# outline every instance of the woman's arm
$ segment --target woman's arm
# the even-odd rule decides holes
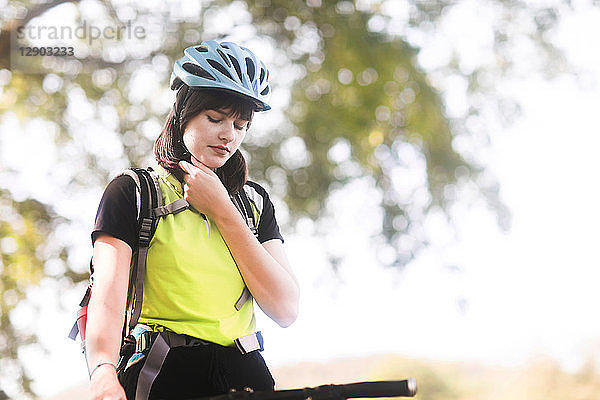
[[[107,362],[116,365],[118,361],[125,310],[128,285],[130,263],[132,251],[128,244],[107,234],[100,234],[95,241],[93,257],[94,263],[93,287],[88,309],[86,336],[86,350],[88,365],[91,371],[100,363]],[[94,399],[125,399],[125,394],[116,377],[115,368],[109,365],[105,364],[94,371],[91,377],[91,386]]]
[[[198,210],[203,212],[214,220],[233,257],[248,288],[260,307],[267,315],[281,326],[285,328],[294,322],[298,314],[299,292],[299,287],[288,261],[281,241],[277,239],[268,241],[261,245],[248,228],[242,217],[231,201],[221,182],[214,172],[205,166],[196,167],[186,162],[179,163],[186,172],[184,190],[186,200]]]
[[[292,324],[296,319],[298,313],[299,287],[287,259],[282,243],[278,238],[266,242],[261,245],[256,239],[233,204],[229,201],[231,205],[222,214],[212,217],[232,254],[247,286],[261,308],[267,315],[281,326],[286,327]]]

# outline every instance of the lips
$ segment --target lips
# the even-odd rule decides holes
[[[230,152],[230,151],[227,147],[223,146],[208,146],[211,148],[217,152],[217,153],[222,154],[229,154]]]

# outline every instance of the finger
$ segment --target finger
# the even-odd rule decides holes
[[[209,174],[213,173],[212,169],[211,169],[201,162],[198,166],[187,162],[183,160],[179,162],[180,167],[189,175],[192,176],[198,175],[196,174],[201,173]]]
[[[195,166],[191,164],[186,161],[183,160],[178,163],[178,164],[181,169],[188,174],[191,174],[194,170]]]

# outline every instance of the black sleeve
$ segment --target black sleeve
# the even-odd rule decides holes
[[[262,199],[262,213],[261,211],[258,227],[258,239],[261,244],[272,239],[279,239],[283,242],[284,240],[281,234],[276,220],[274,207],[270,199],[268,194],[264,188],[255,182],[249,181],[248,180],[247,185],[254,189]]]
[[[137,226],[137,206],[136,187],[135,183],[131,177],[125,175],[121,175],[112,180],[108,185],[105,190],[99,205],[95,221],[94,229],[91,236],[93,244],[100,233],[106,233],[125,242],[133,249],[136,247],[138,239]]]

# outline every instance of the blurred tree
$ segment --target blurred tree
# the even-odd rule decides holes
[[[2,277],[2,324],[0,328],[0,347],[3,363],[17,361],[16,332],[8,313],[24,297],[27,286],[40,283],[48,255],[36,250],[43,245],[44,235],[52,226],[49,209],[77,192],[101,189],[116,172],[129,165],[145,165],[151,158],[151,145],[170,107],[171,94],[167,86],[172,63],[184,48],[205,39],[259,40],[273,47],[272,66],[275,89],[292,91],[285,123],[247,143],[253,176],[274,185],[276,194],[284,198],[293,217],[307,216],[316,220],[324,216],[324,205],[331,193],[356,178],[370,177],[380,196],[383,213],[381,234],[396,256],[390,264],[405,265],[426,240],[419,228],[424,217],[432,208],[449,212],[455,187],[474,185],[499,216],[502,227],[506,225],[506,211],[498,198],[497,185],[483,171],[475,157],[457,152],[453,140],[469,131],[468,117],[476,117],[480,109],[474,100],[463,117],[449,117],[436,82],[443,76],[458,75],[464,78],[473,97],[487,95],[501,106],[500,116],[519,108],[494,92],[495,77],[512,72],[511,50],[515,40],[527,39],[536,44],[541,57],[558,72],[565,68],[546,35],[556,23],[559,8],[569,7],[568,3],[539,7],[520,1],[488,0],[499,16],[493,30],[495,63],[465,70],[456,56],[435,71],[426,71],[418,64],[419,41],[407,37],[431,34],[440,20],[464,1],[402,1],[406,14],[402,30],[397,29],[398,20],[385,10],[396,3],[392,1],[275,0],[217,1],[162,3],[56,0],[50,2],[3,0],[0,39],[0,128],[10,117],[19,121],[44,120],[57,132],[55,168],[62,168],[61,194],[53,198],[53,204],[33,200],[15,201],[13,190],[6,182],[19,182],[19,169],[1,164],[0,197],[8,214],[0,216],[2,244],[11,252],[2,255],[3,268],[13,272]],[[136,42],[101,38],[88,43],[83,39],[77,42],[83,58],[31,57],[25,65],[16,64],[18,48],[13,41],[20,27],[54,12],[54,18],[78,24],[124,26],[132,22],[145,28],[146,37]],[[74,249],[55,250],[67,264],[67,278],[75,283],[85,276],[84,270],[64,256]],[[525,20],[533,28],[522,35],[508,35]],[[25,228],[16,229],[4,219],[19,218]],[[416,177],[410,185],[400,178],[408,172]],[[6,140],[15,132],[2,131],[0,138]],[[31,390],[25,377],[24,390]],[[9,346],[2,348],[2,337]]]
[[[27,289],[33,285],[39,284],[44,275],[44,261],[50,256],[46,250],[46,239],[50,233],[53,224],[52,215],[48,213],[46,206],[34,200],[27,200],[19,202],[10,199],[5,190],[0,190],[0,344],[0,382],[8,377],[1,375],[7,371],[18,371],[24,390],[30,391],[30,378],[23,375],[22,371],[14,365],[18,357],[18,351],[19,347],[35,342],[35,336],[30,332],[26,333],[15,329],[10,317],[11,312],[25,295]]]
[[[374,13],[370,11],[357,11],[351,2],[326,1],[319,7],[309,7],[310,2],[272,0],[267,7],[263,1],[249,2],[256,21],[275,38],[282,48],[288,48],[288,56],[303,67],[302,76],[293,86],[291,106],[286,113],[293,124],[293,135],[282,135],[283,144],[295,141],[300,162],[289,161],[290,155],[257,152],[270,158],[261,161],[262,165],[280,165],[285,172],[287,189],[285,201],[297,215],[306,214],[313,218],[321,217],[325,202],[332,190],[356,177],[370,176],[383,195],[381,205],[385,213],[381,230],[387,242],[397,249],[397,263],[403,265],[410,260],[416,248],[401,248],[397,242],[407,234],[418,234],[416,228],[428,208],[435,206],[447,207],[442,189],[456,181],[455,171],[460,168],[468,172],[476,172],[477,166],[466,162],[451,146],[452,135],[439,94],[431,86],[416,60],[417,50],[401,38],[370,31],[367,26]],[[406,146],[411,149],[410,155],[423,157],[422,185],[415,187],[394,180],[393,175],[412,161],[403,158],[401,148]],[[335,157],[336,149],[345,148],[345,155]],[[418,200],[420,188],[426,199]]]

